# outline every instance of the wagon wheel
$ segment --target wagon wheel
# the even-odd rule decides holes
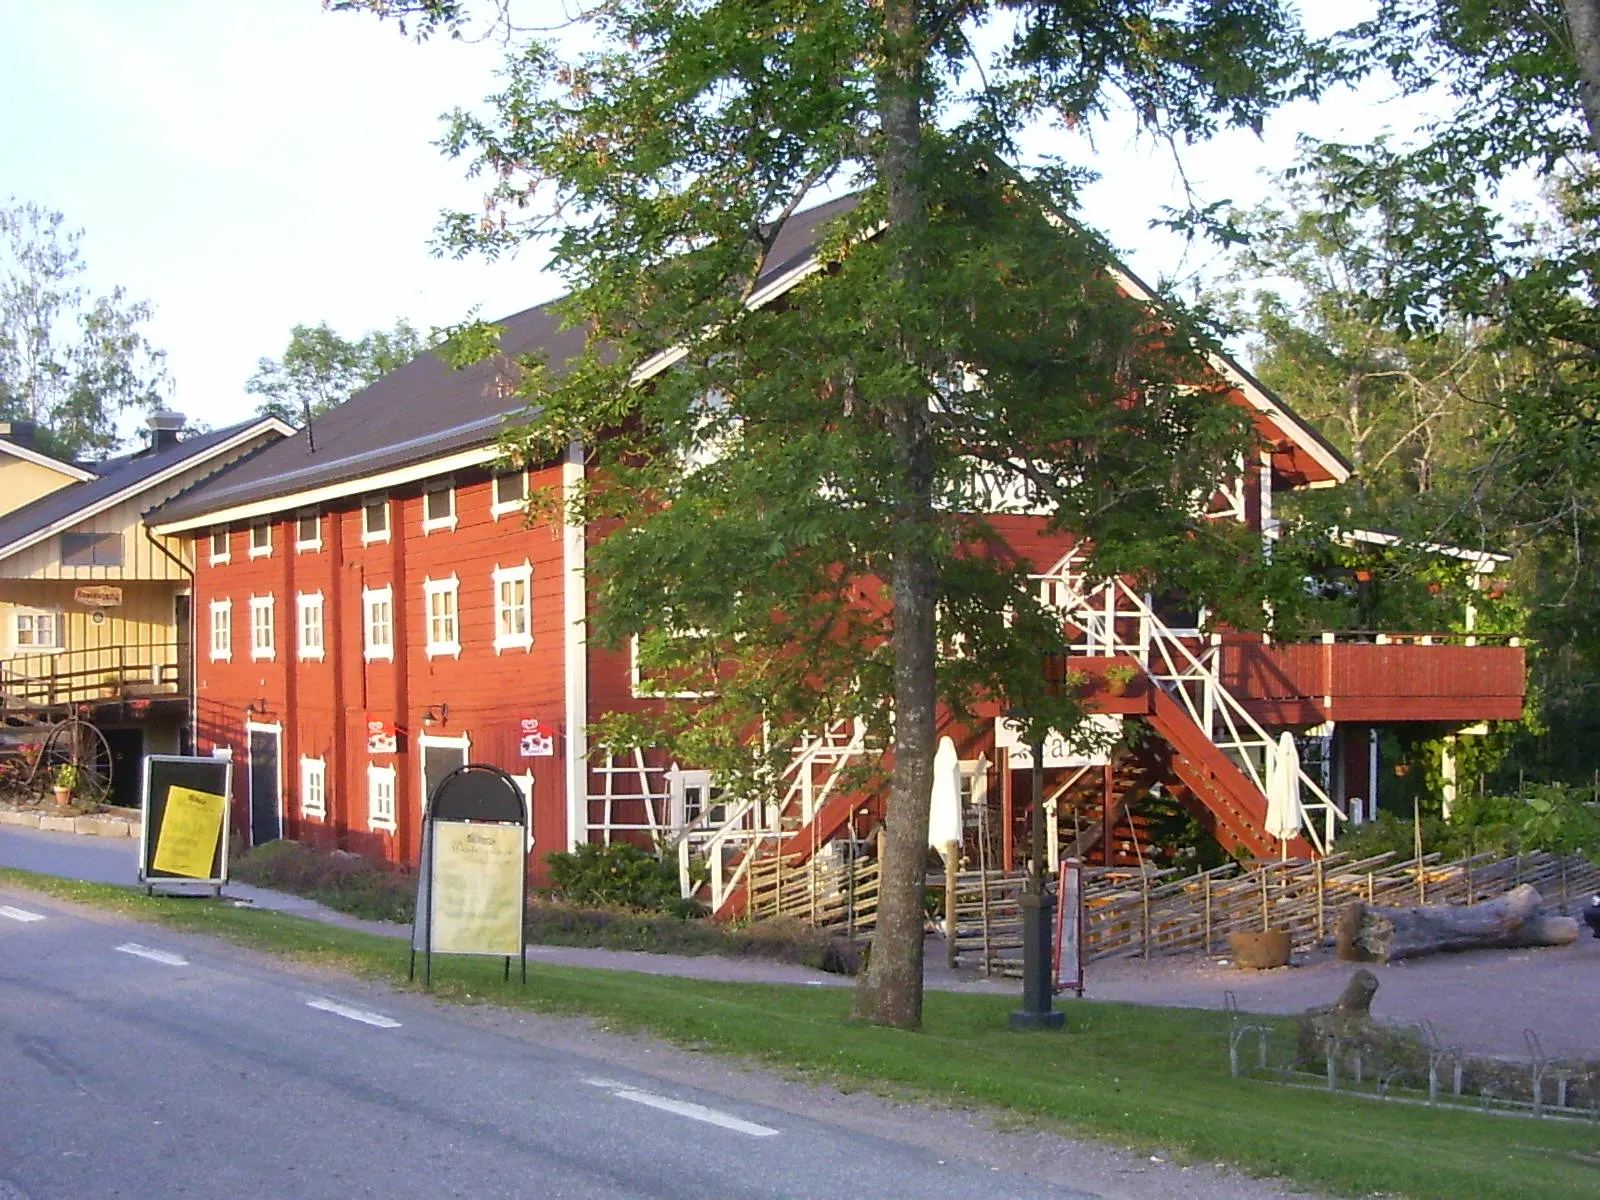
[[[93,804],[104,803],[110,796],[112,761],[110,748],[104,736],[93,724],[74,715],[51,727],[44,737],[33,777],[41,797],[51,794],[59,769],[69,765],[76,768],[76,782],[73,787],[74,797]]]

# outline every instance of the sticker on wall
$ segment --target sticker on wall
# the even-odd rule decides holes
[[[398,732],[395,724],[369,718],[367,722],[367,753],[372,754],[393,754],[398,752]]]
[[[525,717],[519,721],[519,755],[524,758],[554,756],[554,731],[543,726],[537,718]]]

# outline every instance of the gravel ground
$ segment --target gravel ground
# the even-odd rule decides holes
[[[1600,1060],[1600,1020],[1593,1007],[1600,994],[1600,942],[1585,932],[1576,943],[1565,947],[1470,951],[1369,966],[1381,983],[1371,1009],[1376,1020],[1404,1026],[1430,1020],[1445,1041],[1482,1055],[1527,1057],[1524,1029],[1535,1030],[1548,1056]],[[1148,960],[1106,960],[1088,965],[1087,997],[1099,1000],[1209,1008],[1223,1007],[1225,992],[1232,989],[1242,1010],[1266,1013],[1292,1013],[1334,1001],[1357,966],[1341,962],[1329,951],[1296,958],[1294,966],[1267,971],[1238,971],[1225,959],[1190,956]]]

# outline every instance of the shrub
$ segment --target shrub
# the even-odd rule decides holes
[[[337,911],[372,920],[406,923],[413,921],[416,883],[414,875],[389,868],[348,852],[323,850],[282,838],[250,850],[231,864],[230,875],[241,882],[311,898]]]
[[[585,844],[570,852],[552,852],[545,856],[554,886],[552,892],[571,904],[582,906],[610,906],[686,917],[698,911],[698,905],[681,897],[677,869],[627,842],[605,845]]]

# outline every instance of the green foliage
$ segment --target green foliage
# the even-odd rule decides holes
[[[0,202],[0,419],[34,422],[45,450],[64,459],[100,457],[117,446],[116,417],[130,409],[157,409],[167,382],[163,352],[153,349],[141,331],[154,312],[146,301],[130,301],[121,287],[93,297],[82,282],[88,268],[81,251],[82,232],[66,229],[62,213],[11,197]]]
[[[73,789],[77,787],[80,773],[77,764],[67,762],[59,765],[55,770],[53,780],[54,786],[58,788]]]
[[[607,845],[584,843],[572,851],[554,851],[543,857],[550,870],[554,893],[570,904],[581,906],[615,906],[626,909],[669,913],[682,918],[697,912],[695,902],[681,898],[677,869],[672,865],[628,843],[618,842]]]
[[[1600,860],[1600,812],[1590,791],[1559,784],[1529,785],[1521,795],[1465,796],[1458,801],[1448,822],[1437,813],[1422,813],[1422,846],[1425,854],[1438,853],[1449,859],[1490,852],[1507,855],[1541,850],[1561,854],[1581,853]],[[1337,848],[1358,858],[1388,851],[1407,859],[1415,853],[1415,824],[1382,811],[1377,821],[1342,833]]]
[[[372,330],[353,341],[343,338],[325,322],[314,326],[294,325],[282,359],[260,358],[256,372],[246,383],[246,392],[264,398],[257,412],[264,416],[274,416],[297,427],[328,412],[390,372],[416,358],[428,345],[427,340],[405,320],[397,320],[391,330]]]

